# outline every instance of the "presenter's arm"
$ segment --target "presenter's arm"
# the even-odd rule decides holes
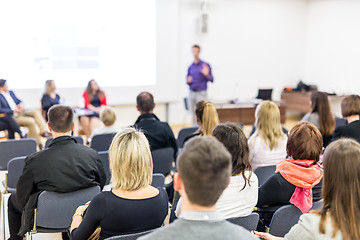
[[[208,81],[213,82],[214,81],[212,73],[211,68],[209,64],[207,64],[208,70],[209,68],[209,73],[207,77]]]
[[[202,69],[201,68],[201,72],[207,79],[207,81],[213,82],[213,77],[211,72],[211,68],[209,64],[205,63],[204,62]]]
[[[192,80],[193,80],[191,75],[190,74],[190,67],[188,68],[187,79],[187,83],[189,86],[192,82]]]

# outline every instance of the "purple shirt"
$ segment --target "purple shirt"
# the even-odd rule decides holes
[[[199,61],[197,64],[193,63],[192,63],[188,69],[188,72],[187,77],[190,76],[192,76],[192,81],[189,85],[191,91],[200,91],[207,90],[207,82],[209,81],[213,82],[213,77],[211,72],[211,68],[209,64],[200,60]],[[209,67],[209,74],[207,77],[202,74],[201,71],[203,67],[204,63],[205,64]]]

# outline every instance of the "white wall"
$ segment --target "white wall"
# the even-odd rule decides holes
[[[360,61],[360,1],[356,0],[313,0],[308,2],[308,7],[306,45],[305,77],[305,81],[317,84],[321,90],[343,94],[353,93],[360,94],[360,69],[359,65]]]

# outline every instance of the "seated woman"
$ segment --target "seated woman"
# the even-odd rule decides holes
[[[285,235],[284,239],[291,240],[299,239],[306,240],[325,240],[332,239],[345,240],[360,239],[360,232],[358,216],[360,209],[360,195],[359,191],[360,181],[360,144],[353,140],[349,139],[341,139],[330,144],[325,150],[323,163],[324,171],[323,196],[324,203],[321,210],[317,210],[301,216],[298,224],[292,227],[288,234]],[[283,239],[271,235],[267,233],[256,232],[255,234],[261,238],[271,240]]]
[[[84,103],[84,108],[92,111],[91,113],[84,115],[80,116],[80,124],[82,127],[82,129],[87,138],[89,138],[93,130],[98,127],[100,122],[99,119],[99,114],[103,107],[107,105],[107,102],[105,94],[99,87],[99,86],[95,80],[93,79],[88,82],[88,84],[87,88],[82,95]]]
[[[253,170],[259,167],[275,165],[286,157],[286,150],[287,136],[283,132],[280,119],[280,112],[278,106],[274,103],[270,101],[264,101],[257,106],[255,113],[255,123],[256,129],[254,134],[250,137],[248,141],[250,152],[250,160]]]
[[[258,201],[257,206],[263,208],[260,212],[261,222],[258,229],[263,229],[264,225],[267,227],[270,222],[273,214],[277,207],[289,204],[293,204],[297,207],[304,213],[308,212],[311,207],[313,201],[317,201],[321,199],[322,176],[322,171],[317,164],[320,158],[322,152],[323,144],[322,136],[319,130],[311,122],[300,122],[291,129],[287,144],[287,154],[292,158],[283,160],[277,164],[276,173],[265,182],[259,189]],[[265,208],[270,206],[274,207],[270,212]]]
[[[208,101],[200,101],[196,104],[195,113],[195,117],[196,121],[199,126],[199,128],[196,132],[191,135],[187,136],[184,141],[184,143],[190,139],[195,136],[208,136],[212,135],[212,133],[215,127],[219,122],[218,114],[214,105]]]
[[[241,129],[241,127],[232,123],[222,123],[215,127],[213,134],[219,141],[223,143],[232,156],[232,176],[229,184],[220,197],[217,202],[216,205],[217,210],[221,213],[224,218],[231,218],[247,216],[251,214],[257,202],[258,194],[258,180],[256,176],[252,171],[249,159],[249,150],[246,137]],[[176,215],[178,216],[181,211],[181,198],[176,209]]]
[[[56,104],[60,104],[60,96],[55,92],[56,90],[56,88],[54,80],[47,80],[45,83],[45,92],[43,95],[41,100],[42,112],[43,117],[48,121],[48,118],[47,113],[50,108],[51,107]]]
[[[163,223],[168,211],[168,200],[167,193],[161,188],[156,188],[151,186],[153,169],[153,163],[149,145],[147,140],[143,133],[139,132],[132,128],[128,128],[116,135],[113,140],[109,150],[109,164],[111,172],[111,180],[112,190],[100,193],[94,197],[88,206],[80,206],[75,212],[71,226],[71,239],[84,240],[89,238],[97,227],[101,227],[100,239],[104,239],[113,236],[133,233],[145,231],[160,227]]]
[[[348,120],[348,124],[344,126],[340,126],[335,129],[333,136],[333,140],[343,137],[349,138],[353,138],[354,139],[360,143],[360,96],[358,95],[351,95],[344,98],[341,105],[341,109],[343,117]]]
[[[314,124],[320,131],[323,137],[323,144],[325,148],[330,142],[335,128],[335,119],[331,111],[330,105],[327,94],[323,92],[313,92],[311,95],[311,112],[304,115],[302,121],[308,121]]]

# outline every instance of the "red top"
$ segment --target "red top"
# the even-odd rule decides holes
[[[84,91],[83,95],[82,95],[84,100],[84,104],[85,108],[89,108],[87,107],[92,103],[89,100],[88,96],[87,91]],[[101,106],[106,106],[107,104],[107,102],[106,97],[104,92],[102,92],[102,94],[100,95],[99,93],[98,96],[100,100]],[[102,95],[103,95],[102,97],[100,96]]]

